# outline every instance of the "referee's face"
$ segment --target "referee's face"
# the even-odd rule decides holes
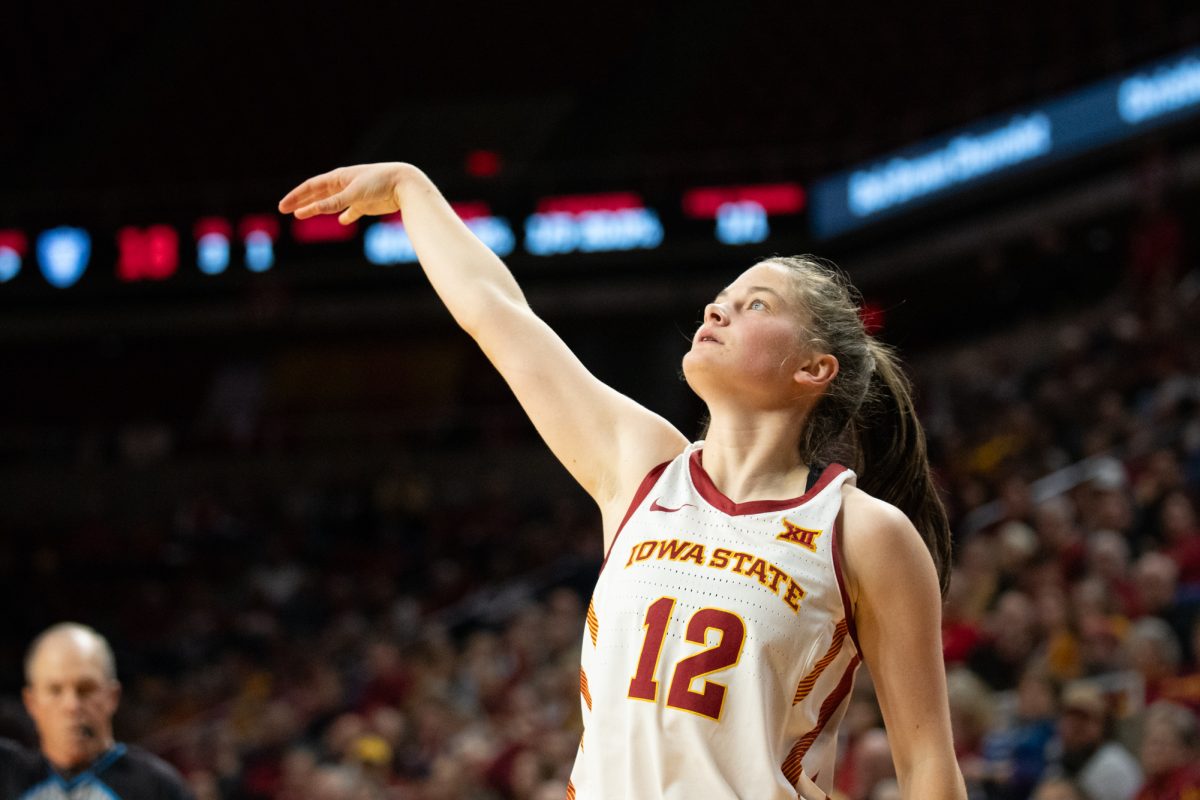
[[[29,684],[24,691],[25,705],[39,733],[42,752],[58,769],[68,771],[84,768],[113,744],[111,721],[117,707],[120,686],[105,671],[99,649],[86,637],[64,636],[51,638],[41,645],[30,666]]]

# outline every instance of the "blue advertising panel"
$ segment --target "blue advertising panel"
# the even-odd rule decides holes
[[[843,234],[889,216],[1023,170],[1084,153],[1200,112],[1200,50],[1192,50],[1098,83],[1058,99],[973,124],[946,135],[927,140],[818,181],[810,190],[810,218],[814,236],[824,239]]]

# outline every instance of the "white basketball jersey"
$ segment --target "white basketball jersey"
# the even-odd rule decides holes
[[[788,500],[735,503],[720,493],[702,468],[701,441],[647,475],[637,493],[601,571],[587,615],[580,680],[585,730],[567,793],[575,800],[796,800],[801,770],[827,792],[831,792],[838,725],[844,715],[860,656],[840,574],[835,529],[845,483],[854,481],[854,473],[839,465],[829,466],[805,495]]]

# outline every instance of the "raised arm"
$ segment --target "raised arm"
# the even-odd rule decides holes
[[[845,566],[859,642],[875,685],[903,798],[926,800],[965,800],[967,795],[954,753],[941,644],[941,595],[932,558],[912,523],[897,509],[856,489],[848,489],[843,507],[842,538]]]
[[[638,483],[652,467],[677,455],[687,441],[669,422],[597,380],[531,308],[506,265],[467,228],[426,175],[410,164],[392,163],[341,168],[305,181],[280,201],[279,210],[301,219],[321,214],[340,213],[340,221],[346,225],[360,217],[402,211],[404,224],[427,278],[458,324],[472,336],[507,382],[538,431],[558,459],[600,506],[605,518],[606,547]]]

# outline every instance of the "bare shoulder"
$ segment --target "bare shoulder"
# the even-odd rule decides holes
[[[840,528],[844,567],[851,599],[857,601],[864,589],[868,591],[914,580],[937,585],[936,567],[925,543],[911,521],[900,509],[853,486],[846,486],[843,491],[843,502]]]
[[[843,489],[843,498],[841,526],[844,546],[848,548],[869,550],[873,552],[885,551],[898,547],[905,547],[914,544],[924,550],[924,544],[912,523],[904,513],[894,505],[871,495],[854,486],[847,485]]]
[[[632,504],[639,499],[639,495],[656,476],[655,469],[673,460],[685,450],[689,443],[685,436],[668,426],[657,431],[647,431],[655,434],[634,438],[619,460],[619,467],[613,476],[614,482],[609,491],[603,493],[603,499],[597,498],[603,521],[603,545],[606,553]]]

